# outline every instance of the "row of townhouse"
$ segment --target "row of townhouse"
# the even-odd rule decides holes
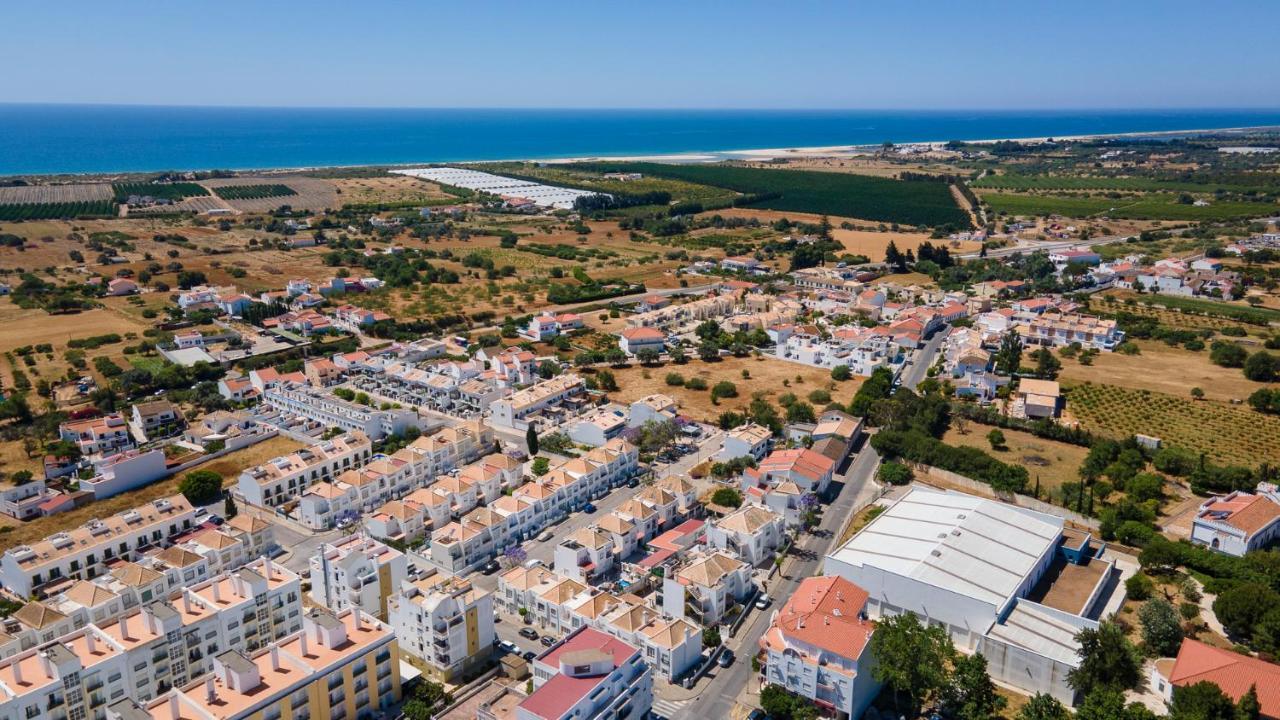
[[[55,637],[41,636],[0,661],[0,713],[7,717],[31,717],[30,708],[39,707],[50,717],[82,717],[85,706],[92,709],[126,697],[144,704],[214,669],[211,662],[222,652],[253,652],[303,629],[300,583],[298,576],[264,558],[249,566],[177,590],[164,596],[61,632]],[[9,710],[25,709],[26,715],[12,714]]]
[[[548,342],[564,332],[582,328],[584,325],[581,316],[573,313],[554,313],[547,311],[533,317],[525,327],[520,329],[519,333],[522,337],[537,342]]]
[[[730,315],[741,302],[744,292],[737,291],[708,296],[682,304],[666,306],[662,308],[635,314],[627,318],[627,326],[631,328],[648,327],[664,330],[673,329],[692,323],[696,323],[709,319],[716,319]]]
[[[558,408],[562,405],[574,403],[586,393],[585,381],[578,374],[568,373],[538,383],[530,387],[513,393],[507,397],[496,400],[490,404],[490,422],[496,426],[523,430],[540,415]]]
[[[418,488],[398,499],[388,501],[373,510],[364,520],[366,530],[376,537],[408,542],[415,540],[428,531],[444,527],[453,519],[461,517],[482,505],[491,506],[505,496],[503,492],[517,488],[522,477],[522,464],[510,456],[494,453],[470,464],[455,473],[438,477],[436,481],[425,487]]]
[[[444,571],[459,574],[479,566],[494,556],[500,548],[538,534],[551,524],[579,509],[589,501],[624,483],[639,471],[638,449],[622,439],[616,439],[577,458],[563,463],[535,481],[527,482],[488,506],[475,509],[461,518],[433,531],[430,552],[430,561]]]
[[[878,368],[895,363],[902,350],[890,336],[863,328],[843,327],[837,329],[827,338],[805,332],[791,332],[779,330],[775,355],[779,358],[817,367],[829,368],[847,366],[854,375],[869,376]]]
[[[400,434],[411,427],[421,427],[421,421],[415,411],[402,409],[380,410],[340,399],[324,389],[289,381],[285,381],[274,387],[268,388],[264,394],[265,403],[277,411],[311,420],[331,428],[338,428],[345,432],[358,431],[373,439],[380,439],[388,435]]]
[[[238,494],[248,503],[260,507],[275,508],[297,497],[309,487],[319,482],[327,481],[352,468],[360,468],[372,458],[372,443],[365,433],[353,430],[284,456],[274,458],[262,464],[248,468],[241,472],[236,487]]]
[[[75,529],[56,533],[36,543],[16,546],[5,551],[0,558],[0,584],[13,595],[24,597],[44,594],[46,590],[72,579],[91,579],[106,572],[107,564],[118,559],[131,560],[148,548],[170,544],[172,538],[195,526],[195,511],[184,496],[175,495],[168,498],[163,498],[103,519],[94,519]]]
[[[522,608],[531,623],[546,632],[557,635],[569,634],[584,628],[592,628],[640,647],[646,662],[664,678],[675,681],[698,663],[701,650],[701,630],[684,618],[666,619],[652,609],[626,600],[569,578],[564,578],[539,565],[513,567],[500,576],[494,602],[498,607],[511,614],[518,613]]]
[[[463,464],[473,460],[493,446],[492,431],[477,421],[456,427],[444,428],[434,434],[417,438],[407,446],[389,455],[374,455],[367,464],[342,471],[331,479],[310,486],[301,494],[296,515],[303,524],[312,529],[330,529],[361,514],[375,514],[390,501],[413,502],[425,509],[439,507],[439,502],[424,500],[422,490],[431,494],[444,494],[451,503],[451,514],[458,515],[476,506],[480,501],[493,502],[505,487],[514,487],[519,465],[515,460],[495,454],[462,469]],[[394,528],[380,527],[374,532],[380,537],[392,537],[382,532],[394,532]]]
[[[765,506],[784,517],[789,528],[802,525],[804,512],[813,508],[817,496],[824,493],[832,480],[837,464],[835,460],[810,447],[774,451],[754,468],[746,468],[740,479],[741,488],[748,502]]]
[[[389,601],[389,623],[395,631],[401,650],[420,659],[425,666],[427,675],[438,682],[450,682],[484,664],[489,660],[496,637],[492,593],[476,587],[469,580],[442,574],[435,574],[417,581],[402,583]]]

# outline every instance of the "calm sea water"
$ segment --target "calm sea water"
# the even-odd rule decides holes
[[[582,156],[658,154],[768,148],[1097,134],[1280,125],[1280,110],[1060,111],[809,111],[312,109],[0,104],[0,174],[268,168]]]

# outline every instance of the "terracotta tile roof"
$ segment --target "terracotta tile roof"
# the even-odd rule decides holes
[[[839,576],[805,578],[775,617],[769,631],[762,642],[769,643],[780,639],[774,631],[779,631],[782,639],[798,641],[846,658],[857,659],[862,653],[874,631],[874,623],[860,618],[868,598],[868,592]]]
[[[1169,678],[1170,682],[1178,686],[1190,685],[1206,680],[1217,685],[1234,701],[1238,701],[1252,686],[1256,687],[1263,717],[1280,718],[1280,666],[1228,650],[1220,649],[1193,639],[1184,639]]]
[[[1254,495],[1249,501],[1239,504],[1237,508],[1217,507],[1228,503],[1216,503],[1210,506],[1210,510],[1225,510],[1231,513],[1222,521],[1251,535],[1266,527],[1280,518],[1280,503],[1277,503],[1262,495]]]
[[[14,612],[12,617],[28,627],[39,629],[53,625],[67,618],[64,614],[38,601],[28,603]]]

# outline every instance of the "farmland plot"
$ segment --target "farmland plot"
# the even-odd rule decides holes
[[[0,205],[23,204],[75,203],[111,200],[113,196],[111,185],[103,183],[91,184],[45,185],[37,185],[18,187],[0,187]]]
[[[286,187],[295,194],[283,196],[276,195],[270,196],[235,198],[223,196],[227,205],[241,212],[260,213],[273,211],[285,204],[295,209],[316,211],[339,208],[342,204],[333,184],[325,179],[297,176],[257,176],[253,177],[221,178],[203,181],[204,185],[221,195],[221,188],[262,186],[266,185]]]

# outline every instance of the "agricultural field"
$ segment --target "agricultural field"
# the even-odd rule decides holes
[[[1280,211],[1280,206],[1273,203],[1217,201],[1205,206],[1181,203],[1169,195],[1143,195],[1121,198],[1093,197],[1080,197],[1032,194],[982,193],[981,197],[994,211],[1016,216],[1058,215],[1075,218],[1102,216],[1118,218],[1156,220],[1219,220],[1265,216]]]
[[[384,177],[350,178],[327,180],[335,189],[343,204],[366,205],[377,205],[432,204],[455,197],[441,189],[439,185],[413,177],[398,175],[391,175]]]
[[[776,403],[777,397],[789,392],[803,399],[813,390],[829,390],[834,402],[848,403],[864,378],[859,377],[840,383],[833,383],[828,370],[767,358],[740,358],[726,357],[717,362],[705,363],[695,358],[684,365],[669,364],[657,367],[643,367],[637,364],[619,369],[610,369],[618,382],[619,390],[609,394],[610,400],[627,404],[655,393],[666,394],[676,400],[682,413],[697,420],[715,423],[720,414],[729,410],[741,411],[750,404],[753,392],[763,392],[766,399]],[[711,403],[710,388],[723,379],[736,384],[740,396],[733,398],[721,398],[717,406]],[[709,388],[701,391],[667,385],[665,379],[669,372],[681,374],[685,379],[702,378]],[[744,370],[750,374],[749,379],[742,376]],[[816,412],[824,409],[815,406]]]
[[[320,211],[339,208],[343,203],[334,185],[329,180],[295,175],[268,175],[213,179],[202,181],[203,185],[222,197],[226,205],[240,212],[253,213],[271,212],[284,205],[301,210]],[[233,197],[238,191],[226,188],[260,187],[264,185],[274,187],[278,186],[287,188],[294,193],[287,195],[261,195]]]
[[[1135,390],[1146,390],[1163,393],[1183,398],[1190,398],[1190,389],[1197,386],[1203,390],[1207,401],[1242,401],[1263,385],[1247,379],[1239,370],[1220,367],[1210,363],[1208,349],[1198,352],[1170,346],[1160,341],[1138,340],[1134,343],[1142,350],[1137,356],[1114,352],[1101,353],[1093,358],[1091,365],[1084,365],[1073,359],[1063,358],[1059,379],[1066,384],[1105,383]]]
[[[1280,310],[1265,308],[1255,308],[1245,304],[1169,295],[1142,295],[1129,291],[1108,291],[1104,297],[1114,297],[1122,301],[1135,299],[1135,305],[1123,305],[1103,306],[1109,309],[1135,311],[1135,307],[1154,306],[1183,315],[1196,315],[1221,319],[1230,322],[1264,326],[1271,323],[1280,322]]]
[[[116,206],[111,200],[94,200],[90,201],[44,203],[0,204],[0,222],[73,218],[111,217],[116,215]]]
[[[738,193],[730,189],[675,178],[650,175],[637,180],[618,180],[604,178],[599,171],[581,168],[571,164],[557,165],[542,165],[512,162],[508,163],[487,163],[477,168],[488,172],[513,177],[522,177],[549,184],[613,194],[641,194],[653,192],[668,192],[673,202],[700,204],[708,208],[717,208],[730,206]]]
[[[637,162],[603,163],[569,165],[599,172],[635,172],[728,189],[754,197],[739,198],[738,203],[743,206],[921,226],[953,225],[968,228],[970,218],[957,205],[946,183],[925,181],[903,181],[845,173],[832,173],[796,170],[776,170],[723,165],[673,165]]]
[[[930,242],[935,245],[944,244],[954,253],[975,252],[981,248],[981,242],[952,242],[945,240],[931,239],[929,233],[902,231],[888,231],[882,232],[872,229],[861,229],[847,230],[837,226],[831,229],[832,238],[841,242],[849,253],[863,255],[875,262],[883,260],[887,244],[892,241],[902,253],[909,249],[916,251],[923,242]],[[808,213],[790,212],[749,208],[727,208],[706,213],[724,217],[755,218],[765,225],[783,219],[799,223],[819,223],[822,216]]]
[[[93,202],[113,199],[112,186],[104,183],[88,184],[34,185],[11,187],[0,187],[0,205],[21,204],[44,204]]]
[[[225,200],[248,200],[290,196],[298,194],[286,185],[276,183],[274,184],[232,185],[219,188],[214,192]]]
[[[1223,183],[1171,180],[1143,177],[1106,177],[1005,174],[997,175],[989,174],[972,184],[973,188],[1015,190],[1088,190],[1109,191],[1214,193],[1219,190],[1230,192],[1251,193],[1272,193],[1280,191],[1280,177],[1273,175],[1258,176],[1259,182],[1242,184],[1230,182]]]
[[[131,195],[154,197],[153,198],[177,201],[190,197],[206,196],[210,193],[205,187],[199,184],[190,182],[166,183],[129,182],[112,184],[115,201],[123,204]]]
[[[1039,479],[1042,489],[1042,496],[1048,491],[1056,491],[1065,483],[1079,481],[1078,470],[1088,452],[1088,448],[1038,437],[1030,433],[1007,429],[1000,431],[1005,435],[1007,449],[995,451],[991,447],[986,435],[995,427],[968,421],[962,433],[958,428],[959,424],[953,419],[951,427],[941,439],[952,446],[973,447],[988,452],[1005,462],[1026,467],[1032,479],[1032,487]]]
[[[1205,453],[1210,461],[1225,464],[1233,463],[1253,467],[1260,462],[1276,463],[1280,458],[1280,417],[1258,413],[1245,405],[1233,405],[1210,401],[1194,401],[1190,397],[1143,390],[1133,390],[1110,384],[1084,383],[1067,388],[1067,409],[1086,429],[1109,437],[1122,438],[1138,433],[1156,436],[1167,444]]]

